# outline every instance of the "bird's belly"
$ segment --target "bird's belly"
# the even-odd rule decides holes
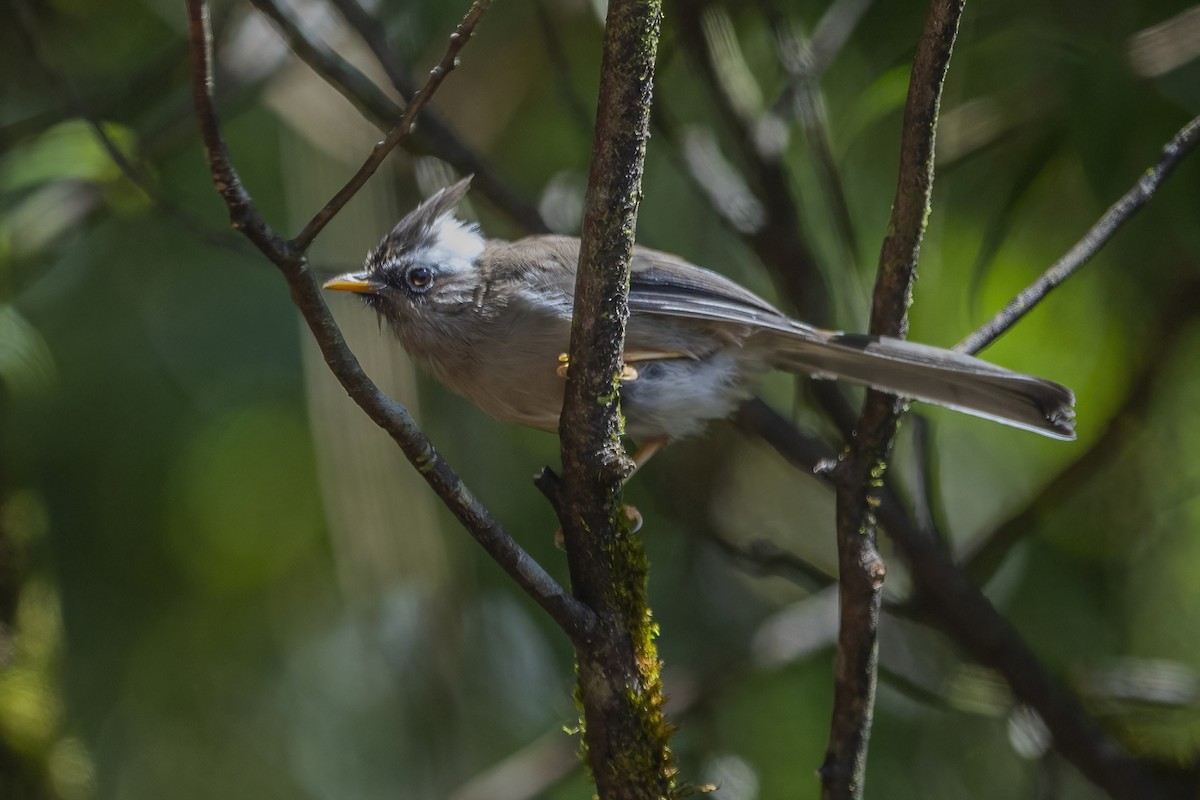
[[[497,419],[552,432],[557,431],[562,404],[565,381],[555,373],[559,365],[556,353],[539,360],[537,369],[523,368],[500,359],[479,369],[479,379],[470,381],[466,386],[451,386],[486,413]]]
[[[626,432],[635,438],[666,437],[676,439],[699,432],[709,420],[727,417],[751,392],[754,384],[768,368],[734,344],[697,356],[635,362],[636,379],[621,382],[622,411],[626,421]],[[566,382],[560,371],[559,355],[566,351],[569,332],[564,330],[553,336],[536,339],[498,336],[473,346],[473,369],[452,374],[434,367],[441,381],[496,419],[548,431],[557,431]]]
[[[743,358],[735,348],[723,348],[699,358],[682,358],[637,363],[638,378],[622,385],[622,409],[626,417],[626,432],[634,438],[665,436],[674,439],[698,433],[708,421],[728,417],[740,403],[749,397],[756,382],[767,369],[764,364],[760,368]]]
[[[471,342],[468,354],[455,360],[456,370],[443,369],[436,361],[432,366],[439,379],[450,388],[496,419],[548,431],[556,431],[561,410],[565,381],[558,373],[559,355],[568,349],[570,320],[547,316],[531,322],[517,316],[509,320],[510,324],[496,324],[489,331],[489,335]]]

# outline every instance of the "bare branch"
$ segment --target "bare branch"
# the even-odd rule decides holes
[[[472,190],[481,194],[525,231],[531,233],[549,233],[549,228],[535,204],[517,192],[499,176],[493,166],[475,150],[468,146],[454,130],[436,113],[427,108],[422,118],[422,125],[411,136],[411,151],[432,155],[453,165],[460,173],[473,174]],[[396,91],[406,98],[414,95],[415,87],[408,67],[388,44],[383,26],[355,0],[331,0],[349,26],[356,31],[373,53]]]
[[[205,0],[187,0],[189,38],[192,60],[192,88],[196,113],[214,183],[229,210],[232,227],[247,236],[280,270],[290,286],[293,299],[317,341],[327,364],[349,395],[394,440],[442,500],[487,552],[575,641],[585,637],[595,622],[593,613],[569,595],[499,525],[442,458],[416,424],[406,408],[388,397],[371,381],[345,343],[326,306],[304,257],[304,248],[299,240],[285,241],[266,224],[242,185],[221,133],[213,99],[211,35],[208,25],[208,7]],[[474,24],[482,10],[478,1],[468,18]],[[450,49],[455,54],[465,41],[453,40]],[[437,88],[432,77],[425,96]]]
[[[579,255],[569,353],[570,363],[559,430],[564,475],[557,510],[563,530],[573,591],[600,618],[593,637],[576,645],[586,753],[600,798],[666,798],[675,791],[675,769],[669,747],[671,729],[662,714],[665,700],[646,592],[648,562],[621,503],[622,485],[630,466],[620,446],[619,384],[622,372],[630,267],[639,204],[661,16],[661,0],[610,0],[605,28],[595,133]]]
[[[279,256],[294,257],[287,242],[269,227],[255,208],[231,162],[226,144],[220,129],[213,96],[213,65],[209,7],[205,0],[186,0],[188,16],[188,31],[191,60],[193,101],[209,167],[215,186],[229,210],[231,227],[241,232],[269,258]]]
[[[668,682],[673,688],[667,708],[673,718],[686,722],[709,716],[724,697],[739,691],[757,676],[799,663],[832,646],[836,631],[822,620],[831,616],[833,581],[827,577],[825,590],[768,616],[746,640],[745,650],[725,654],[701,674],[693,674],[677,669],[668,671]],[[450,793],[450,800],[528,800],[544,796],[581,762],[560,729],[548,732],[506,756]],[[896,668],[884,663],[880,667],[880,681],[915,702],[943,712],[956,710],[942,694]],[[773,569],[767,565],[767,571],[790,579],[795,577],[784,564],[779,571]],[[805,624],[796,624],[795,616],[806,616]]]
[[[374,147],[371,154],[351,179],[313,218],[294,239],[295,245],[305,250],[315,237],[358,191],[382,163],[387,156],[409,133],[416,118],[425,104],[429,102],[446,77],[457,65],[458,54],[470,39],[479,20],[490,6],[492,0],[475,0],[467,14],[450,37],[450,43],[440,62],[431,71],[425,84],[410,101],[399,124],[389,132],[385,139]]]
[[[741,110],[737,98],[732,97],[721,77],[721,70],[707,44],[702,19],[705,10],[713,6],[705,0],[675,0],[673,17],[679,27],[682,44],[699,67],[723,121],[731,127],[741,158],[745,161],[766,213],[762,224],[746,238],[784,295],[806,321],[823,323],[830,313],[827,287],[809,243],[800,225],[801,216],[798,201],[791,189],[791,180],[780,152],[763,146],[756,132],[756,120],[748,118]]]
[[[1180,162],[1200,143],[1200,117],[1196,117],[1184,126],[1164,147],[1159,161],[1144,173],[1133,187],[1106,211],[1102,216],[1074,246],[1036,281],[1024,290],[988,322],[957,345],[955,349],[967,353],[976,354],[1000,337],[1053,290],[1089,261],[1115,234],[1119,228],[1147,203]]]
[[[367,118],[382,129],[402,125],[411,108],[398,106],[364,74],[323,43],[310,37],[291,11],[277,0],[252,0],[257,8],[275,24],[293,52],[298,57],[339,92]],[[500,179],[491,165],[465,143],[443,120],[427,110],[422,114],[422,125],[405,138],[405,144],[411,151],[431,154],[452,164],[461,172],[474,174],[473,187],[524,229],[531,232],[547,232],[548,228],[534,205],[518,195]],[[420,95],[394,52],[387,45],[380,25],[354,0],[333,0],[342,16],[367,44],[383,68],[396,91],[405,97]]]
[[[907,329],[907,315],[921,244],[929,213],[934,173],[934,147],[941,92],[963,7],[962,1],[934,0],[914,61],[903,121],[899,177],[887,235],[884,240],[873,299],[870,332],[876,335],[903,336]]]
[[[225,230],[211,227],[166,198],[143,165],[126,154],[112,137],[99,117],[88,107],[73,81],[53,63],[45,48],[37,27],[36,18],[25,0],[15,0],[14,4],[16,22],[15,29],[22,38],[37,64],[66,98],[66,107],[70,114],[86,122],[94,137],[117,168],[154,206],[168,215],[199,239],[217,247],[229,248],[242,253],[246,252],[246,242]]]
[[[824,798],[861,798],[876,687],[878,654],[877,630],[885,568],[876,549],[876,521],[873,509],[878,505],[879,488],[904,401],[875,391],[869,391],[850,450],[835,471],[840,587],[840,627],[835,667],[835,694],[829,748],[820,772]],[[934,143],[941,92],[963,8],[963,0],[933,0],[914,60],[901,137],[900,172],[888,230],[882,248],[872,306],[871,334],[903,336],[922,236],[928,216],[933,183]]]

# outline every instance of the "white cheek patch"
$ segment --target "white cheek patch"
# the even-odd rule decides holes
[[[477,225],[461,221],[450,214],[445,214],[435,221],[431,244],[414,254],[412,261],[428,265],[441,275],[449,275],[474,270],[476,261],[484,249],[485,241]]]

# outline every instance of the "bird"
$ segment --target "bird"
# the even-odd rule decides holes
[[[763,375],[776,369],[821,379],[837,379],[966,413],[1061,440],[1074,440],[1074,394],[1066,387],[1046,379],[1016,372],[961,353],[896,338],[824,330],[796,320],[730,279],[669,253],[635,244],[632,254],[620,400],[627,435],[644,444],[638,467],[665,443],[699,433],[711,421],[728,417],[751,396]],[[367,256],[362,269],[336,276],[323,283],[324,289],[354,293],[378,313],[410,356],[450,389],[496,419],[546,431],[557,432],[563,400],[580,239],[543,233],[511,241],[486,238],[477,224],[460,219],[456,212],[470,185],[470,176],[433,194],[402,219]]]

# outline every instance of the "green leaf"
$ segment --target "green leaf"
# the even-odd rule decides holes
[[[35,394],[46,390],[54,380],[55,374],[54,360],[49,347],[37,329],[32,325],[10,305],[0,305],[0,381],[8,386],[9,390],[15,394]]]
[[[93,128],[88,122],[76,119],[54,126],[29,143],[6,154],[0,164],[0,190],[12,191],[25,189],[60,180],[79,180],[96,183],[114,183],[124,176]],[[102,129],[118,150],[130,157],[135,152],[137,140],[135,132],[130,128],[112,123],[102,123]]]

